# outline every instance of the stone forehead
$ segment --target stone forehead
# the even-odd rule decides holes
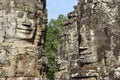
[[[35,0],[15,0],[15,4],[17,9],[22,9],[30,11],[34,11],[36,6],[37,6],[37,1]]]
[[[36,0],[2,0],[3,5],[4,5],[8,6],[11,2],[14,2],[16,4],[20,4],[29,5],[33,5],[37,4],[38,1]]]
[[[26,10],[26,9],[31,11],[35,10],[35,6],[36,7],[38,3],[37,2],[39,1],[35,0],[4,0],[2,1],[3,5],[3,9],[8,11],[9,10],[13,8],[19,9]]]
[[[37,0],[15,0],[16,5],[17,4],[21,4],[24,3],[25,4],[29,4],[27,3],[33,4],[37,3]]]

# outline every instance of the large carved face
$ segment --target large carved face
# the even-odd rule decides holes
[[[36,26],[36,10],[37,12],[36,8],[36,4],[35,0],[13,0],[15,1],[11,0],[4,0],[3,3],[3,9],[0,10],[1,22],[0,20],[1,25],[0,23],[1,28],[0,29],[0,33],[3,35],[0,35],[0,43],[3,42],[12,42],[15,41],[13,40],[17,38],[18,39],[23,39],[25,40],[34,39],[35,32]],[[2,19],[3,17],[3,21]]]
[[[100,5],[98,2],[96,6],[95,4],[91,2],[92,6],[93,4],[94,8],[90,5],[90,3],[86,3],[88,4],[83,6],[85,6],[83,15],[81,21],[80,33],[81,37],[80,46],[80,59],[81,63],[93,63],[98,62],[98,59],[99,61],[101,57],[104,57],[104,53],[107,51],[110,51],[110,41],[111,31],[110,31],[113,23],[115,23],[116,19],[115,19],[117,16],[116,12],[117,8],[116,6],[110,7],[110,5],[108,7],[108,1],[111,4],[114,4],[112,3],[108,0],[107,2],[103,2],[103,4],[101,1],[101,6],[103,7],[100,7]],[[101,9],[102,8],[103,11],[100,11]],[[93,13],[92,11],[93,9]]]
[[[81,40],[80,43],[80,62],[83,63],[92,63],[97,61],[97,51],[95,50],[97,50],[95,45],[94,44],[95,37],[93,36],[95,35],[93,30],[88,30],[87,27],[86,27],[83,25],[80,30],[81,34],[80,35]]]
[[[89,63],[87,64],[91,63],[95,63],[103,59],[99,59],[103,57],[106,50],[109,51],[110,49],[110,30],[109,28],[105,26],[104,28],[104,26],[100,28],[92,29],[88,28],[87,30],[87,27],[83,25],[80,30],[81,34],[80,49],[80,62],[84,64]]]
[[[29,5],[24,5],[24,8],[16,10],[17,23],[16,36],[17,39],[32,39],[34,37],[36,26],[36,8],[34,4],[27,4]]]

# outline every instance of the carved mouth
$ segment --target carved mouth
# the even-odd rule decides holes
[[[31,24],[25,24],[23,23],[22,25],[27,27],[31,27]]]
[[[93,53],[89,50],[86,50],[81,52],[80,51],[80,55],[91,55]]]
[[[28,34],[29,34],[34,30],[30,27],[28,27],[28,25],[23,25],[25,26],[22,25],[17,27],[17,32]],[[29,26],[30,26],[31,25],[29,25]]]
[[[81,59],[84,58],[91,57],[93,55],[81,55],[80,57]]]
[[[97,61],[97,56],[93,54],[92,55],[92,51],[91,53],[86,53],[86,55],[81,55],[80,58],[80,62],[85,63],[93,63]]]

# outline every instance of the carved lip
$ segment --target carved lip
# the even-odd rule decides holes
[[[80,58],[80,62],[87,63],[96,62],[97,61],[97,57],[95,55],[91,54],[90,55],[88,54],[86,55],[81,55]]]
[[[86,50],[81,52],[80,51],[80,55],[91,55],[93,53],[89,50]]]
[[[80,52],[80,56],[81,55],[91,54],[91,52],[88,47],[79,47]]]
[[[17,33],[21,33],[30,34],[32,31],[27,30],[23,30],[19,29],[18,28]]]
[[[26,23],[22,23],[22,25],[27,27],[31,27],[32,24],[31,23],[27,23],[26,25]]]
[[[32,30],[34,28],[23,25],[19,25],[21,26],[17,26],[17,29],[24,30]]]
[[[34,31],[34,28],[26,26],[20,25],[18,26],[17,27],[17,33],[21,33],[30,34],[32,34],[30,33]]]

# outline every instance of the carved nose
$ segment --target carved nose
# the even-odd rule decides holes
[[[31,27],[32,23],[30,21],[26,20],[22,22],[22,25],[27,27]]]
[[[81,44],[80,42],[80,47],[78,48],[83,49],[87,49],[89,46],[87,42],[82,42]]]

